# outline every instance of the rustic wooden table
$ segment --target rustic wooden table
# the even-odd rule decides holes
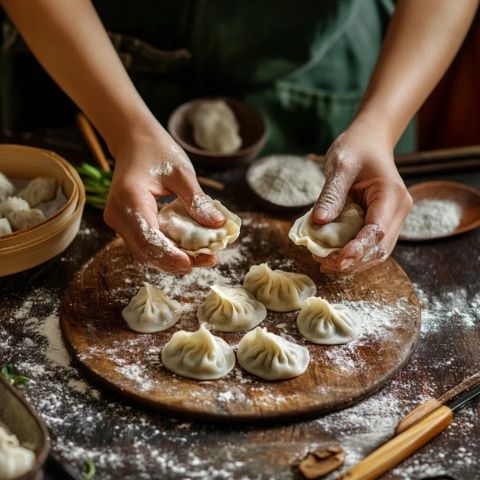
[[[81,477],[87,459],[96,463],[98,479],[290,479],[299,477],[293,465],[312,447],[339,442],[347,451],[347,463],[352,464],[391,436],[397,420],[416,404],[432,395],[440,394],[480,368],[480,230],[443,241],[419,244],[398,244],[393,255],[411,277],[423,307],[421,340],[410,362],[380,391],[352,408],[310,421],[260,426],[205,425],[165,417],[156,412],[139,408],[107,393],[85,379],[68,357],[61,340],[58,325],[58,309],[67,285],[75,272],[114,235],[104,224],[99,211],[86,208],[78,237],[63,254],[44,265],[24,273],[0,279],[0,364],[11,362],[32,381],[20,388],[47,423],[51,433],[53,453]],[[450,428],[384,478],[389,479],[424,479],[429,478],[480,479],[480,401],[458,414]],[[90,156],[75,133],[70,135],[48,132],[40,137],[32,136],[3,140],[40,146],[55,150],[72,161],[89,160]],[[233,170],[209,174],[228,185],[226,191],[215,195],[234,209],[257,209],[246,188],[241,167]],[[457,180],[480,188],[480,171],[435,177]],[[407,179],[408,183],[434,177]]]

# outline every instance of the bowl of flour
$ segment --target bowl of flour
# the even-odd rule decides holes
[[[252,163],[246,173],[246,181],[258,201],[263,205],[276,210],[293,211],[311,207],[318,197],[325,182],[325,178],[321,165],[306,157],[287,154],[265,156]]]

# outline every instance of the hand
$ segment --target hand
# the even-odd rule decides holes
[[[412,200],[395,166],[393,156],[393,148],[372,125],[361,121],[356,121],[341,135],[336,139],[327,152],[325,166],[326,182],[313,210],[312,221],[318,224],[326,224],[332,222],[339,215],[343,208],[348,195],[366,211],[365,224],[356,237],[341,249],[324,258],[314,257],[321,265],[321,270],[326,273],[352,273],[366,269],[386,259],[390,254],[394,247],[404,220],[412,206]]]
[[[202,255],[192,258],[180,249],[160,231],[157,219],[158,210],[156,200],[158,196],[176,194],[192,217],[202,225],[215,228],[222,226],[225,220],[223,214],[216,209],[198,184],[193,166],[185,153],[159,125],[156,129],[133,133],[116,147],[111,149],[116,159],[116,166],[104,216],[106,223],[117,231],[133,254],[143,262],[174,274],[185,274],[191,271],[192,266],[213,266],[217,260],[216,255]]]

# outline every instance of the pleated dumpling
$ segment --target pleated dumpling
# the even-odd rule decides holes
[[[340,249],[356,236],[364,224],[364,214],[362,208],[358,205],[351,202],[347,202],[339,217],[332,222],[324,225],[314,224],[311,219],[312,209],[295,221],[289,233],[290,240],[297,245],[304,245],[314,255],[320,257],[326,257],[331,253]]]
[[[35,453],[31,450],[20,445],[16,436],[8,433],[5,429],[0,426],[0,479],[7,480],[17,478],[29,472],[33,467],[35,463]]]
[[[169,370],[181,376],[201,380],[211,380],[220,378],[226,375],[234,368],[235,362],[235,355],[232,348],[224,340],[219,337],[212,335],[209,330],[202,325],[196,332],[190,332],[182,330],[173,334],[170,340],[164,347],[161,354],[162,363]]]
[[[31,207],[35,207],[40,203],[50,201],[54,199],[56,194],[57,186],[55,179],[47,177],[38,177],[31,181],[30,181],[26,188],[19,192],[18,196],[26,200]]]
[[[241,340],[238,346],[237,357],[240,364],[246,371],[266,380],[278,380],[296,377],[303,374],[307,369],[309,362],[309,352],[307,348],[289,341],[280,336],[268,332],[266,328],[257,327],[255,330],[246,334]]]
[[[8,235],[12,233],[12,230],[9,222],[7,218],[0,218],[0,237]]]
[[[243,287],[253,295],[270,310],[280,312],[287,312],[300,309],[304,300],[309,297],[315,295],[316,291],[316,286],[312,279],[307,275],[279,270],[273,270],[265,263],[251,266],[244,279]]]
[[[180,304],[174,300],[169,298],[163,291],[144,281],[144,284],[123,310],[122,315],[130,328],[135,331],[141,333],[152,333],[168,329],[178,321],[181,315],[182,310]]]
[[[190,256],[196,256],[200,254],[212,254],[223,249],[229,244],[234,242],[238,237],[240,232],[241,220],[238,216],[231,212],[218,201],[213,199],[213,204],[218,210],[222,212],[226,219],[224,225],[218,228],[210,228],[202,225],[195,221],[186,211],[180,200],[176,199],[161,209],[157,216],[160,230]]]
[[[255,299],[251,294],[241,287],[229,287],[217,285],[212,285],[210,291],[207,295],[204,301],[197,310],[197,315],[199,322],[204,324],[210,329],[225,332],[234,332],[250,330],[260,324],[265,318],[267,313],[264,305]]]
[[[14,186],[4,174],[0,172],[0,202],[4,201],[4,200],[13,195],[14,191]]]
[[[0,217],[7,217],[11,212],[30,209],[29,205],[24,199],[17,197],[13,196],[6,199],[0,203]]]
[[[44,213],[39,209],[32,209],[28,208],[23,210],[14,210],[8,213],[7,217],[11,226],[14,231],[32,227],[44,221],[45,217]]]
[[[305,301],[297,318],[297,325],[302,336],[314,343],[330,345],[347,343],[353,340],[359,336],[361,331],[361,318],[356,312],[344,305],[340,304],[331,304],[327,301],[318,297],[311,297]]]

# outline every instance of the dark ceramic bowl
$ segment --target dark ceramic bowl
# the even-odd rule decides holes
[[[36,457],[34,465],[32,469],[24,475],[15,478],[15,480],[36,480],[42,478],[42,467],[46,460],[49,450],[49,438],[47,428],[43,422],[19,392],[4,379],[0,375],[0,425],[6,427],[8,431],[16,435],[22,445],[26,444],[32,447]]]
[[[240,164],[251,162],[261,151],[267,140],[267,129],[262,116],[255,110],[243,101],[228,97],[207,97],[196,99],[183,104],[176,109],[171,115],[168,122],[168,130],[177,143],[184,149],[194,164],[201,166],[227,168]],[[208,151],[200,148],[196,143],[193,137],[193,129],[188,119],[188,112],[199,103],[200,101],[223,100],[233,111],[240,128],[240,136],[243,144],[239,150],[228,154]]]

